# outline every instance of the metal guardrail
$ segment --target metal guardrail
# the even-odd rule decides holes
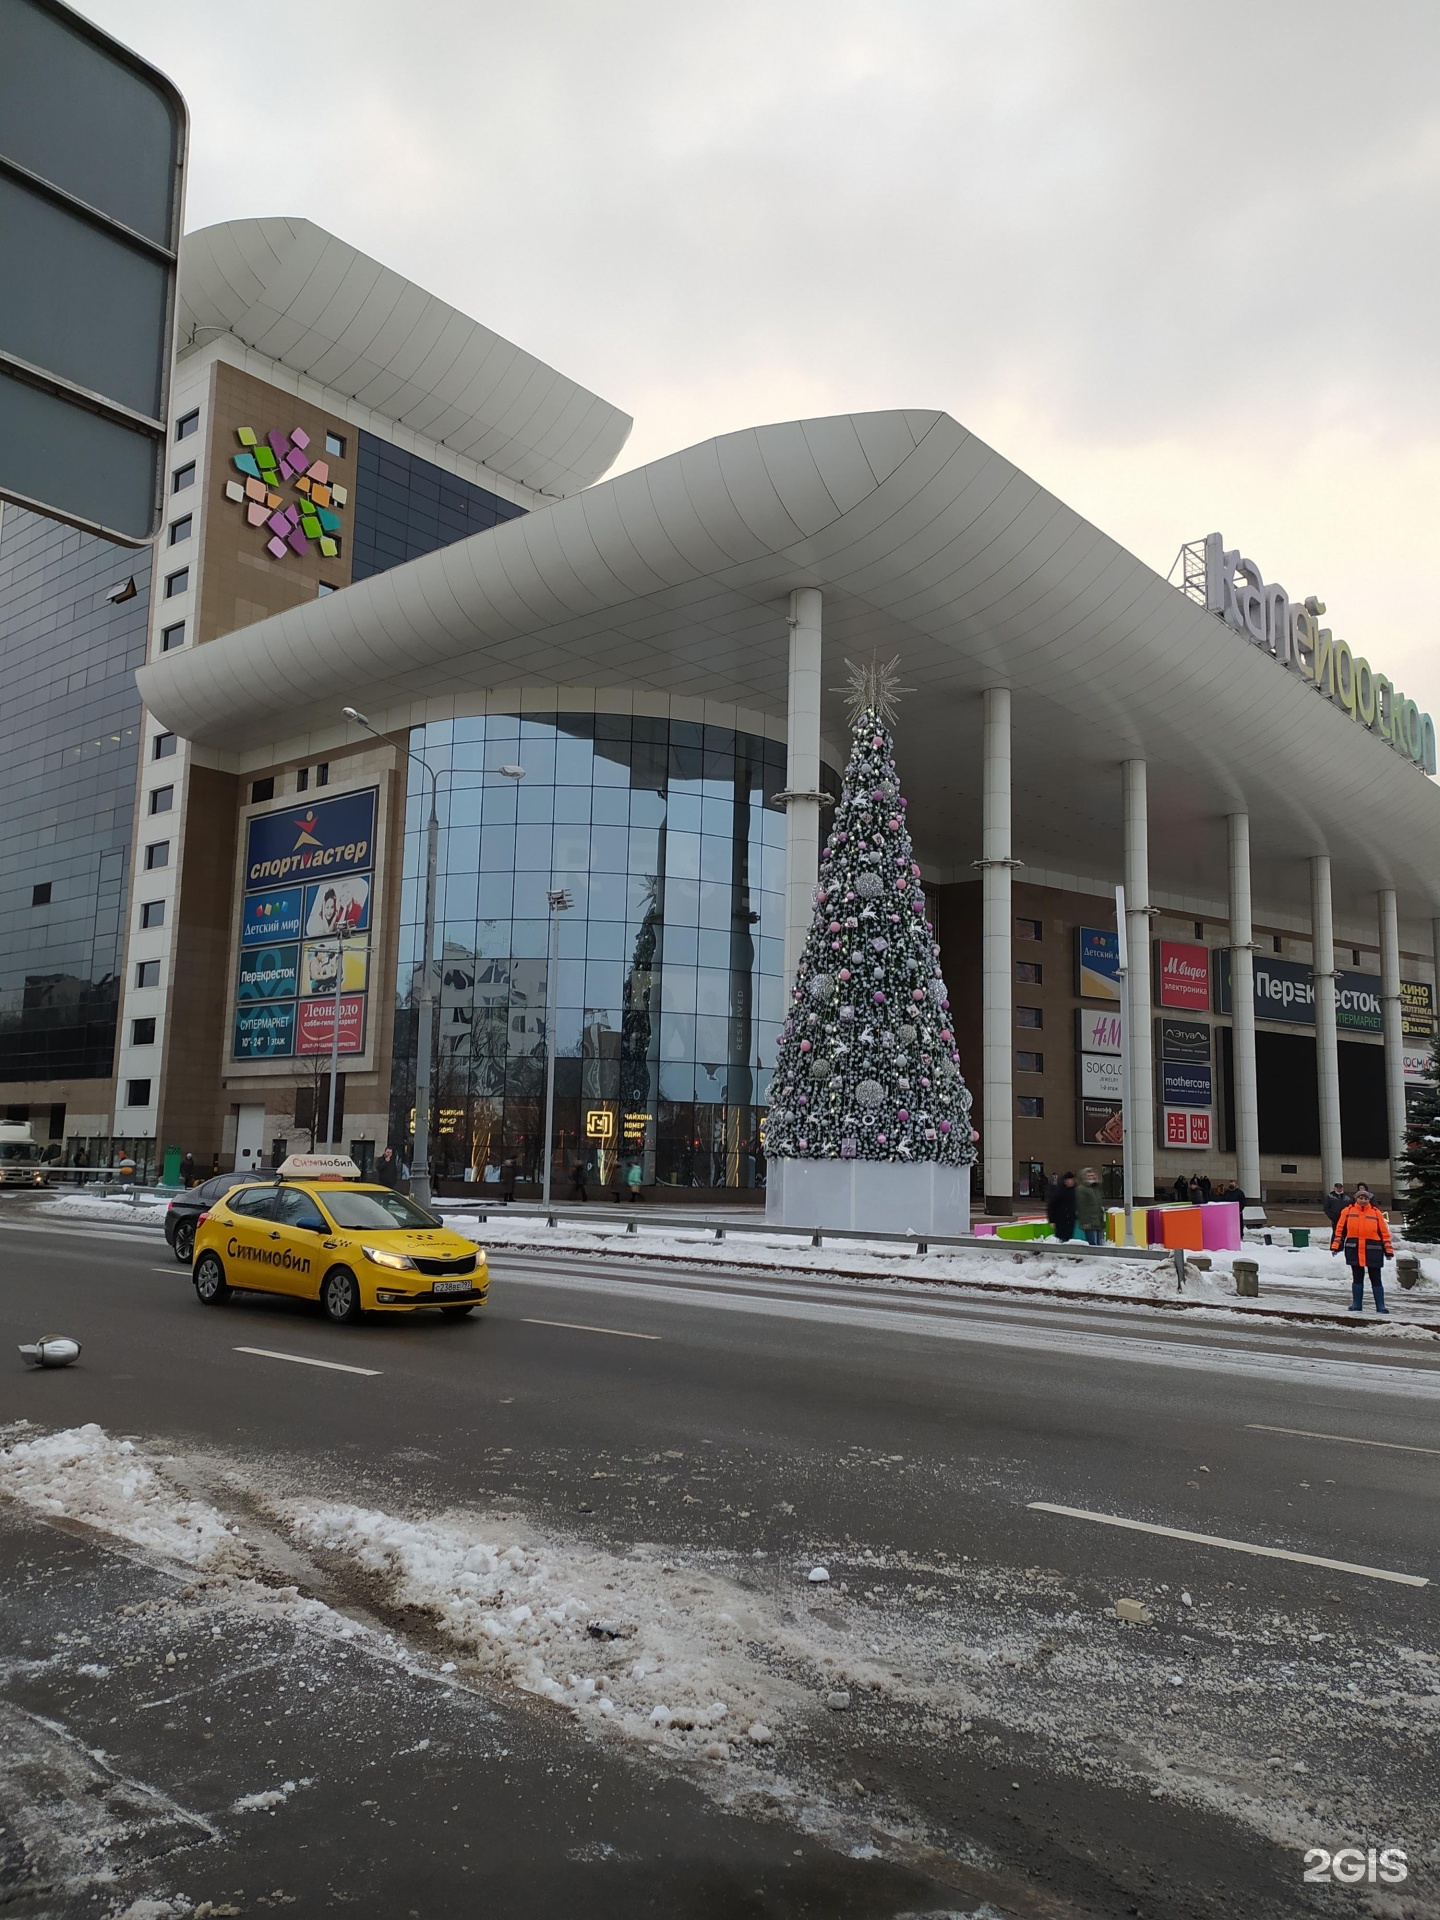
[[[1017,1240],[989,1235],[949,1235],[852,1230],[822,1227],[786,1227],[761,1221],[753,1225],[731,1219],[719,1220],[703,1216],[686,1218],[673,1214],[650,1216],[656,1231],[696,1230],[711,1234],[718,1245],[731,1235],[786,1237],[807,1241],[812,1248],[822,1248],[826,1241],[893,1244],[923,1255],[933,1249],[952,1249],[985,1253],[1082,1260],[1093,1257],[1121,1258],[1153,1265],[1168,1263],[1178,1254],[1177,1271],[1181,1271],[1184,1250],[1119,1247],[1107,1242],[1095,1247],[1083,1242],[1061,1242],[1053,1238]],[[586,1205],[563,1206],[520,1203],[499,1206],[482,1202],[438,1202],[443,1211],[465,1214],[484,1224],[492,1217],[541,1218],[552,1228],[562,1220],[577,1222],[594,1219],[597,1209]],[[625,1237],[634,1236],[651,1223],[633,1210],[626,1215]]]

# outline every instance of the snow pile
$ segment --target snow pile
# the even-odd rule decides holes
[[[311,1787],[314,1783],[313,1778],[307,1776],[296,1780],[286,1780],[278,1787],[241,1796],[233,1802],[230,1809],[232,1813],[271,1812],[281,1806],[297,1791]]]
[[[143,1226],[163,1225],[170,1201],[147,1196],[132,1199],[82,1190],[38,1203],[36,1211],[51,1218],[97,1220],[113,1224],[133,1224]]]
[[[136,1545],[193,1566],[213,1566],[235,1551],[235,1542],[216,1510],[183,1495],[140,1457],[130,1440],[115,1440],[95,1423],[0,1448],[0,1492],[46,1515],[79,1520]]]
[[[286,1513],[296,1534],[309,1548],[346,1555],[387,1582],[392,1602],[432,1612],[439,1626],[479,1667],[494,1670],[513,1684],[638,1739],[718,1759],[730,1757],[733,1742],[748,1748],[771,1743],[770,1723],[787,1721],[816,1697],[762,1663],[760,1644],[785,1640],[757,1609],[754,1596],[714,1573],[678,1568],[639,1549],[627,1560],[585,1546],[531,1537],[527,1544],[483,1536],[465,1515],[441,1521],[411,1521],[350,1505],[292,1503]]]

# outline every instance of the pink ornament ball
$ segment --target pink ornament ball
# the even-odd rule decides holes
[[[890,831],[897,831],[902,823],[898,817],[893,817],[888,820],[887,825]]]
[[[808,1039],[800,1041],[800,1052],[807,1053],[812,1050],[812,1043]]]
[[[832,921],[829,925],[827,931],[832,934],[838,934],[841,930],[841,925],[839,921]]]
[[[808,1139],[799,1139],[796,1144],[801,1151],[808,1151]]]
[[[942,1029],[940,1036],[943,1043],[950,1044],[953,1040],[953,1032],[947,1029]]]
[[[940,1122],[940,1131],[947,1134],[951,1129],[951,1123],[945,1119]]]
[[[876,1137],[879,1145],[883,1146],[888,1144],[887,1135],[883,1133],[879,1133]]]
[[[839,969],[838,979],[843,982],[848,982],[851,977],[850,969],[845,968]]]
[[[876,991],[873,995],[873,1002],[878,1005],[885,1003],[886,997],[883,991]]]
[[[921,1002],[925,999],[924,991],[918,988],[912,991],[912,1001]]]
[[[972,1143],[978,1142],[980,1137],[978,1130],[972,1129],[971,1132],[971,1139]]]
[[[908,1110],[904,1109],[899,1109],[897,1118],[903,1123],[908,1122],[910,1116]]]
[[[874,800],[878,801],[883,800],[884,796],[883,789],[875,789],[872,796]]]
[[[872,747],[877,748],[883,748],[883,736],[877,734],[872,737]]]

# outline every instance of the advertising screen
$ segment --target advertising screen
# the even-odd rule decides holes
[[[1077,953],[1078,993],[1080,998],[1118,1002],[1120,998],[1119,985],[1119,948],[1118,935],[1112,931],[1081,926],[1077,930]]]
[[[1433,1032],[1434,1016],[1433,991],[1429,982],[1402,981],[1400,985],[1402,1014],[1402,1033],[1405,1038],[1429,1040]]]
[[[1208,950],[1200,944],[1163,940],[1157,943],[1157,995],[1160,1006],[1196,1010],[1208,1010],[1210,1005],[1210,975]]]
[[[1122,1107],[1118,1101],[1083,1097],[1077,1104],[1077,1130],[1078,1144],[1091,1146],[1120,1147],[1123,1143],[1124,1133]]]
[[[336,1027],[336,994],[339,987],[339,1040],[342,1057],[364,1052],[368,1020],[369,940],[372,918],[378,788],[255,814],[247,823],[232,1056],[236,1060],[272,1059],[329,1052]]]

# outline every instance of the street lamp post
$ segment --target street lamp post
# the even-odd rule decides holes
[[[551,1180],[553,1159],[556,996],[556,976],[558,968],[558,937],[559,915],[573,906],[573,898],[567,889],[553,889],[548,892],[549,914],[549,954],[547,970],[546,1017],[546,1072],[542,1191],[542,1204],[548,1208],[551,1200]]]
[[[1122,1121],[1122,1142],[1124,1245],[1131,1248],[1137,1244],[1134,1228],[1134,1145],[1132,1133],[1131,1040],[1127,986],[1129,967],[1125,888],[1118,884],[1115,889],[1118,962],[1118,988],[1120,1000]]]
[[[394,738],[381,733],[363,714],[348,706],[343,709],[344,716],[376,738],[396,747],[409,761],[423,769],[430,779],[430,810],[427,826],[427,859],[416,1066],[414,1144],[411,1168],[411,1195],[422,1207],[430,1206],[429,1126],[432,1094],[432,1066],[434,1019],[434,1004],[432,971],[435,933],[438,850],[438,776],[425,760]]]

